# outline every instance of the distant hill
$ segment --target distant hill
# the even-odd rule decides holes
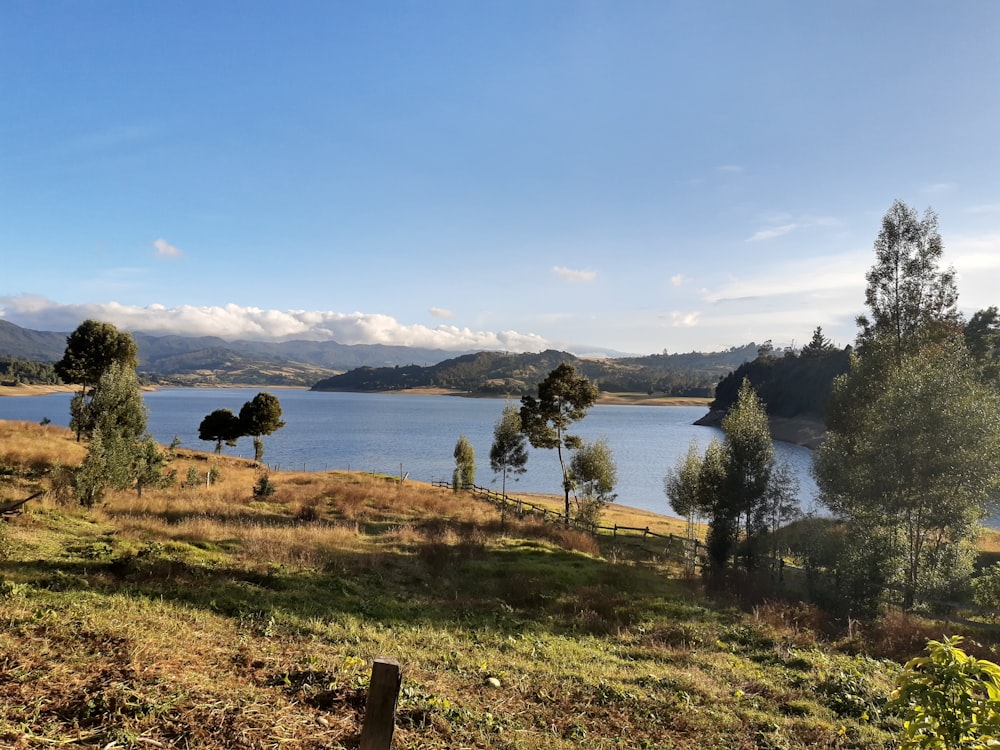
[[[294,341],[280,342],[264,342],[244,340],[228,341],[218,337],[204,336],[157,335],[133,332],[138,347],[139,371],[145,380],[153,383],[187,385],[198,384],[260,384],[309,386],[332,375],[362,366],[430,365],[456,354],[450,351],[411,347],[376,345],[346,345],[335,342]],[[0,319],[0,356],[21,360],[54,363],[62,357],[69,332],[45,332],[30,330]]]
[[[522,394],[533,390],[545,376],[563,362],[570,362],[604,391],[655,393],[678,396],[711,396],[718,380],[757,354],[757,345],[749,344],[725,352],[660,355],[606,359],[579,358],[569,353],[550,350],[539,353],[519,354],[483,352],[452,358],[430,366],[363,367],[319,381],[312,389],[323,391],[382,391],[427,387],[446,388],[482,394]]]
[[[235,384],[312,386],[317,390],[380,391],[424,386],[449,388],[485,394],[518,394],[534,389],[538,382],[563,361],[569,361],[606,391],[654,393],[690,396],[711,396],[719,380],[756,355],[758,349],[754,343],[720,352],[672,354],[600,359],[584,358],[552,350],[539,353],[517,354],[498,352],[458,353],[426,348],[377,345],[346,345],[335,342],[296,341],[268,342],[245,340],[228,341],[216,336],[155,335],[133,331],[138,349],[139,373],[146,382],[167,385],[231,385]],[[0,357],[53,364],[63,356],[68,332],[46,332],[30,330],[0,319]]]

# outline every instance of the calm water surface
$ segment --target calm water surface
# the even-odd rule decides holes
[[[419,481],[450,480],[454,465],[453,450],[459,435],[465,435],[475,448],[477,459],[477,485],[500,487],[500,480],[490,472],[489,459],[493,428],[505,405],[502,399],[392,394],[331,393],[276,389],[286,426],[264,439],[264,461],[274,468],[314,471],[345,469],[407,475]],[[663,490],[663,476],[685,454],[692,439],[704,448],[713,436],[721,437],[721,430],[691,424],[706,413],[705,407],[677,406],[597,405],[571,430],[588,441],[606,437],[618,467],[618,503],[671,515]],[[197,440],[197,430],[202,418],[217,408],[228,408],[236,414],[261,388],[159,389],[143,394],[149,411],[149,431],[157,441],[168,445],[175,436],[188,448],[212,450],[215,444]],[[70,394],[54,394],[45,396],[0,398],[0,419],[39,421],[46,417],[56,424],[68,425]],[[508,478],[508,493],[526,492],[561,493],[560,473],[555,452],[529,449],[528,471],[515,483]],[[811,453],[807,448],[776,442],[778,457],[790,463],[800,483],[800,495],[804,509],[812,509],[817,490],[809,472]],[[235,449],[223,447],[227,455],[253,456],[252,439],[243,437]]]

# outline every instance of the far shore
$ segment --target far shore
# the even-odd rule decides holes
[[[708,406],[711,402],[711,398],[690,397],[653,396],[641,393],[609,393],[601,392],[598,398],[599,404],[629,404],[679,406]],[[77,385],[0,385],[0,396],[31,396],[75,392]],[[502,398],[498,395],[473,393],[455,389],[427,387],[378,392],[388,395],[449,395],[467,397]],[[224,385],[210,384],[208,385],[162,386],[185,388],[236,388],[257,387],[263,390],[299,389],[309,390],[303,386],[266,385],[252,384],[228,384]],[[157,390],[157,386],[147,386],[143,390]]]

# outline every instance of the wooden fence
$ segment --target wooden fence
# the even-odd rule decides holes
[[[502,509],[505,505],[508,512],[519,518],[530,516],[538,518],[544,522],[562,524],[574,529],[592,534],[596,537],[607,536],[617,539],[663,540],[663,550],[665,555],[685,564],[685,568],[692,573],[704,566],[704,546],[696,539],[690,539],[672,534],[665,534],[654,531],[648,527],[637,527],[614,525],[589,524],[570,518],[568,524],[564,513],[542,505],[501,493],[489,488],[472,485],[462,489],[478,498],[486,501]],[[446,479],[432,482],[434,486],[451,489],[452,485]]]

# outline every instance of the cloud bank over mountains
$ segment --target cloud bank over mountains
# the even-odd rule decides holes
[[[116,303],[60,304],[40,296],[21,295],[17,296],[0,296],[0,318],[28,329],[71,332],[84,320],[90,318],[110,322],[122,329],[159,335],[214,336],[229,340],[242,339],[273,341],[297,340],[334,341],[343,344],[375,344],[429,348],[451,351],[494,350],[517,352],[538,352],[554,345],[540,336],[510,331],[479,331],[447,325],[432,327],[417,324],[405,325],[388,315],[356,312],[342,313],[329,311],[271,310],[232,304],[205,307],[193,306],[168,307],[161,305],[133,306]]]

